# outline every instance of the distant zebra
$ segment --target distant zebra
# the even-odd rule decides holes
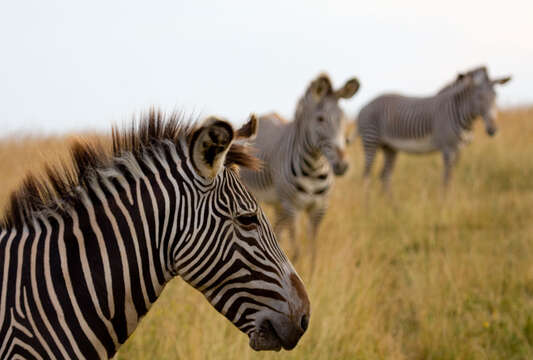
[[[389,192],[391,175],[398,151],[419,154],[441,151],[444,162],[443,184],[447,186],[450,180],[452,165],[457,162],[459,154],[459,145],[468,140],[473,122],[479,115],[483,118],[487,133],[492,137],[496,131],[495,118],[497,113],[495,103],[496,94],[494,90],[494,84],[505,84],[511,77],[490,80],[485,66],[457,76],[457,80],[441,89],[435,96],[419,98],[396,95],[382,95],[372,101],[361,110],[357,120],[358,132],[361,137],[365,156],[364,177],[367,183],[377,149],[382,149],[385,157],[384,164],[380,177],[385,191]]]
[[[243,170],[242,179],[259,200],[272,204],[276,207],[277,216],[275,230],[279,237],[284,228],[288,226],[294,251],[294,259],[298,258],[299,248],[295,240],[295,220],[298,212],[305,211],[310,218],[309,227],[313,258],[315,254],[315,246],[314,242],[319,225],[326,211],[328,195],[333,182],[333,175],[343,175],[348,167],[345,157],[346,135],[346,121],[338,102],[340,98],[350,99],[359,89],[359,81],[354,78],[350,80],[341,88],[334,92],[330,79],[325,75],[321,75],[312,82],[299,102],[295,114],[294,121],[289,122],[284,120],[277,114],[266,115],[260,118],[258,134],[253,145],[258,149],[258,156],[265,164],[259,172]]]
[[[292,349],[307,328],[310,314],[309,302],[302,282],[280,248],[263,212],[239,179],[237,166],[256,168],[258,164],[244,145],[235,143],[234,139],[252,137],[257,127],[255,118],[236,132],[228,122],[212,117],[201,126],[185,125],[174,115],[169,117],[153,110],[139,125],[124,133],[113,131],[113,153],[108,155],[101,147],[77,144],[73,147],[74,169],[48,168],[49,185],[30,176],[12,198],[10,207],[0,228],[0,359],[30,358],[43,359],[110,358],[132,332],[171,278],[179,276],[201,292],[214,307],[249,337],[250,345],[254,350]]]

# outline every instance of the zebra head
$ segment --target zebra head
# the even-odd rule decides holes
[[[345,158],[346,140],[346,129],[347,123],[343,112],[339,105],[339,98],[349,99],[356,93],[360,86],[359,81],[355,78],[348,80],[345,85],[337,90],[333,89],[330,79],[327,75],[322,74],[311,83],[298,105],[295,116],[296,123],[304,134],[306,141],[306,145],[318,154],[324,155],[327,159],[335,174],[340,175],[344,174],[348,168],[348,163]]]
[[[458,80],[466,81],[469,83],[471,98],[472,113],[476,116],[481,116],[485,124],[486,131],[489,136],[493,136],[497,132],[497,127],[495,121],[497,115],[496,98],[496,93],[493,87],[497,84],[505,84],[512,78],[508,77],[505,77],[497,79],[490,79],[486,67],[481,67],[476,69],[472,70],[465,74],[461,74],[458,76]]]
[[[195,175],[201,184],[201,191],[194,195],[192,210],[196,218],[189,232],[191,241],[183,246],[176,261],[177,272],[183,279],[203,293],[212,305],[238,328],[249,336],[250,346],[255,350],[267,350],[292,349],[307,329],[310,315],[310,305],[303,283],[279,246],[271,226],[256,200],[242,183],[238,175],[238,169],[230,165],[231,157],[241,157],[235,163],[243,162],[243,145],[233,141],[253,137],[257,129],[257,120],[253,116],[248,123],[236,132],[227,121],[212,117],[201,127],[193,132],[187,145]],[[234,147],[241,147],[238,153]]]

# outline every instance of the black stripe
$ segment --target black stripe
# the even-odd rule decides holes
[[[44,242],[46,235],[46,230],[42,221],[40,219],[38,222],[42,230],[40,236],[35,238],[33,242],[32,247],[37,243],[35,262],[35,274],[37,281],[37,293],[34,293],[30,282],[27,287],[28,301],[29,305],[32,310],[32,317],[44,340],[49,346],[55,357],[62,358],[61,353],[46,326],[37,307],[36,298],[40,300],[45,315],[54,329],[62,344],[66,344],[66,339],[65,335],[59,328],[56,314],[46,290],[46,283],[38,280],[44,279],[44,259],[43,255],[44,247]],[[69,354],[72,354],[72,350],[67,345],[66,350]],[[65,310],[65,319],[68,319],[69,312]],[[72,324],[73,328],[76,328],[76,324]],[[61,271],[60,266],[59,269],[53,272]],[[62,304],[64,311],[66,306]]]
[[[316,190],[315,190],[314,194],[317,195],[323,194],[324,193],[329,189],[329,185],[326,186],[320,189]]]
[[[303,193],[307,193],[306,189],[303,188],[299,183],[295,183],[294,185],[297,190],[298,191]]]
[[[129,268],[130,282],[129,286],[131,293],[131,298],[134,304],[136,310],[139,315],[144,315],[147,311],[142,291],[141,282],[137,257],[135,250],[133,235],[123,214],[114,198],[108,189],[102,183],[100,185],[106,199],[110,211],[113,215],[121,235]],[[143,197],[144,209],[147,210],[147,220],[149,224],[149,228],[155,230],[155,225],[153,219],[153,208],[150,199],[148,190],[141,185],[141,194]],[[113,232],[108,234],[108,238],[114,238],[115,234]],[[150,234],[154,239],[156,234]],[[120,241],[118,238],[116,241]]]
[[[115,306],[115,315],[110,319],[117,335],[118,341],[122,344],[127,338],[127,329],[125,311],[125,287],[123,275],[124,271],[122,265],[119,251],[117,241],[104,241],[107,253],[110,260],[110,269],[113,287],[113,298]],[[114,239],[114,234],[113,229],[109,220],[106,216],[97,216],[104,212],[103,205],[93,191],[88,192],[96,215],[96,221],[102,232],[104,239]]]
[[[114,347],[111,339],[108,334],[102,321],[96,315],[96,309],[91,299],[88,287],[84,277],[80,254],[80,249],[72,231],[73,222],[71,218],[65,218],[64,238],[58,241],[64,241],[65,253],[61,255],[67,259],[67,266],[72,284],[73,294],[88,325],[103,344],[109,352],[114,351]],[[98,353],[91,343],[81,327],[80,322],[74,311],[62,272],[60,262],[61,260],[59,246],[57,244],[59,237],[59,224],[56,218],[50,218],[49,220],[53,230],[51,237],[51,261],[53,256],[53,261],[51,264],[51,278],[54,279],[53,285],[58,297],[61,307],[64,311],[66,324],[70,328],[76,342],[82,354],[88,357],[98,357]],[[75,357],[65,338],[62,342],[71,356]],[[53,325],[55,330],[59,331],[59,326]]]

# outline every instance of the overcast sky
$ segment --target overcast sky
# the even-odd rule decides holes
[[[418,95],[431,94],[460,71],[486,63],[492,76],[512,74],[514,81],[499,89],[499,105],[506,106],[533,103],[533,20],[533,1],[509,0],[496,2],[456,0],[437,2],[423,0],[381,1],[304,1],[272,0],[259,2],[246,0],[230,1],[129,1],[18,0],[0,2],[0,134],[51,133],[92,129],[105,130],[115,123],[121,123],[153,104],[166,110],[179,109],[188,114],[203,115],[218,114],[240,124],[251,112],[261,113],[274,110],[291,118],[297,100],[311,79],[324,70],[338,87],[351,76],[358,76],[362,85],[355,97],[342,103],[347,113],[353,116],[370,99],[386,90]]]

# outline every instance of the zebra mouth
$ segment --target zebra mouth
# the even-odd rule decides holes
[[[257,351],[268,350],[280,351],[282,347],[282,342],[271,323],[269,320],[264,320],[261,324],[257,329],[250,333],[249,338],[249,344],[251,348]]]
[[[340,176],[345,174],[348,168],[348,164],[345,162],[338,162],[340,163],[335,163],[333,166],[333,171],[335,175],[336,176]]]

